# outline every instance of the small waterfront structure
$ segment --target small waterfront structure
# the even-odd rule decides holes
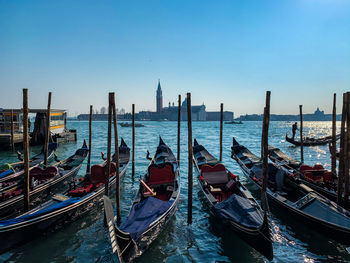
[[[19,144],[23,142],[23,113],[21,109],[0,109],[0,148],[11,148],[11,116],[13,119],[13,136],[14,144]],[[52,140],[60,143],[62,142],[77,141],[76,130],[71,130],[67,129],[66,124],[66,110],[52,109],[50,115],[50,128],[51,132]],[[47,109],[30,109],[28,113],[37,114],[33,125],[29,119],[29,130],[33,130],[30,134],[30,141],[31,145],[39,145],[45,143],[46,117]]]

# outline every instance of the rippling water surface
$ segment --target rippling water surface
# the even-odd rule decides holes
[[[187,122],[181,122],[181,165],[182,187],[181,200],[176,215],[158,238],[137,262],[261,262],[268,261],[234,235],[230,230],[224,229],[216,219],[208,213],[208,209],[200,200],[199,189],[194,179],[193,212],[193,224],[189,227],[186,222],[187,218]],[[60,230],[46,235],[0,256],[0,262],[114,262],[110,245],[103,224],[103,209],[99,207],[83,218],[66,226]],[[274,248],[274,262],[341,262],[350,261],[350,257],[347,253],[344,246],[304,226],[289,215],[281,212],[271,206],[271,213],[270,217],[273,230]],[[131,166],[129,166],[127,173],[121,185],[121,194],[122,214],[123,220],[127,215],[138,186],[137,180],[146,170],[149,161],[145,158],[147,149],[153,156],[160,134],[176,155],[177,122],[144,122],[145,127],[136,128],[136,149],[135,153],[136,167],[135,183],[131,178]],[[261,122],[246,122],[241,125],[224,125],[223,148],[223,162],[231,171],[240,176],[242,182],[246,184],[255,196],[259,198],[259,192],[242,174],[238,166],[230,157],[230,149],[233,136],[255,154],[260,155]],[[193,122],[193,138],[197,138],[198,142],[206,147],[208,151],[218,158],[219,152],[219,122]],[[270,122],[269,144],[276,146],[295,158],[299,160],[299,149],[292,146],[284,141],[286,131],[290,133],[292,122]],[[93,122],[92,164],[101,163],[100,151],[106,152],[107,122]],[[76,149],[81,146],[84,139],[88,139],[88,122],[70,121],[67,126],[78,130],[78,143],[61,144],[57,152],[58,157],[62,159],[73,154]],[[330,169],[330,157],[328,146],[304,147],[305,162],[312,164],[318,162]],[[304,122],[304,136],[323,136],[331,134],[331,122]],[[127,144],[131,147],[131,127],[118,127],[119,135],[124,138]],[[14,154],[6,152],[0,152],[0,162],[9,162],[17,159]],[[86,161],[79,172],[78,177],[83,177],[86,166]],[[34,153],[40,151],[40,147],[33,147],[30,151]]]

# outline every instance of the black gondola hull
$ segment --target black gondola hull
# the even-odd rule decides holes
[[[103,202],[104,187],[102,187],[92,195],[88,196],[79,202],[58,210],[51,212],[40,217],[7,227],[0,227],[0,241],[2,245],[0,248],[0,253],[3,253],[22,244],[26,243],[41,235],[54,231],[61,228],[67,224],[76,220],[92,210],[94,208],[102,206]],[[109,187],[113,190],[115,187],[116,178],[115,177],[109,182]],[[121,180],[126,172],[127,164],[120,173]]]
[[[304,224],[306,224],[316,231],[318,231],[344,244],[349,245],[350,243],[350,229],[342,228],[319,219],[316,217],[311,216],[293,207],[287,203],[279,200],[277,195],[273,194],[272,192],[268,190],[267,195],[268,197],[276,207],[281,208],[286,212],[290,213],[297,219]],[[252,179],[248,170],[242,164],[237,158],[234,158],[237,162],[244,173],[257,187],[261,189],[261,185],[257,182]]]
[[[64,175],[59,177],[53,181],[38,187],[30,192],[30,207],[35,207],[46,201],[50,198],[52,193],[63,192],[68,189],[68,179],[75,177],[79,170],[81,166],[81,164],[69,172]],[[0,203],[0,219],[3,219],[17,216],[24,212],[24,195],[19,196],[15,197]]]

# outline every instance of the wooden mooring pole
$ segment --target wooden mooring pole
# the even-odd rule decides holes
[[[93,109],[93,105],[90,105],[90,109],[89,122],[89,147],[88,145],[89,149],[88,156],[87,167],[86,172],[89,173],[90,173],[91,154],[92,138],[92,125]]]
[[[121,222],[121,218],[120,199],[120,175],[119,166],[120,168],[119,159],[119,147],[118,136],[117,117],[115,99],[115,95],[116,94],[112,93],[112,100],[113,120],[114,129],[115,147],[115,152],[116,172],[116,196],[117,216],[117,224],[119,225]]]
[[[338,175],[337,200],[337,204],[342,204],[343,202],[342,197],[343,191],[343,187],[345,168],[345,157],[346,149],[345,132],[346,134],[345,128],[346,124],[348,99],[347,93],[343,93],[343,98],[342,114],[341,123],[340,144],[339,162]]]
[[[271,92],[267,90],[266,95],[266,101],[264,111],[264,116],[262,128],[262,178],[261,199],[262,205],[265,212],[269,211],[268,207],[268,203],[266,193],[268,178],[268,131],[269,127],[270,111],[270,98]],[[267,216],[267,213],[265,213],[265,216]]]
[[[221,103],[220,108],[220,157],[219,159],[221,163],[222,160],[222,148],[223,132],[223,103]]]
[[[23,89],[23,137],[24,159],[24,209],[25,211],[29,211],[30,207],[30,199],[29,194],[30,196],[29,179],[29,151],[28,120],[28,89]]]
[[[336,175],[336,93],[334,93],[333,99],[333,103],[332,120],[332,135],[331,152],[331,170],[333,175]]]
[[[301,162],[304,163],[304,159],[303,144],[303,120],[302,109],[302,105],[299,105],[300,115],[300,150],[301,158]]]
[[[350,98],[350,91],[346,93],[347,98],[346,117],[345,142],[344,171],[344,203],[346,207],[348,206],[349,188],[349,171],[350,151]]]
[[[135,104],[132,104],[132,178],[134,181],[135,171]]]
[[[181,95],[178,95],[178,119],[177,136],[177,158],[178,164],[180,167],[180,140],[181,124]]]
[[[187,115],[188,135],[188,213],[187,222],[188,224],[192,224],[192,204],[193,178],[193,159],[192,138],[192,129],[191,100],[191,93],[187,93]]]
[[[44,166],[46,167],[48,163],[48,147],[50,135],[50,121],[51,97],[52,93],[50,92],[49,91],[48,99],[48,103],[46,117],[46,125],[45,138],[44,155]]]
[[[15,150],[14,143],[14,130],[13,115],[13,109],[11,109],[11,148],[13,152]]]
[[[105,195],[108,196],[109,196],[109,179],[110,175],[111,157],[111,135],[112,117],[112,100],[114,96],[113,97],[112,93],[109,93],[109,97],[108,116],[108,125],[107,144],[107,166],[105,178]]]

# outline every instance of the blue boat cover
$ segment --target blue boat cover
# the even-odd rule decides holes
[[[163,201],[153,197],[148,197],[142,201],[132,206],[128,217],[126,221],[122,224],[120,228],[122,231],[130,233],[131,237],[136,240],[146,231],[150,224],[167,211],[171,206],[174,200],[168,201]]]
[[[14,224],[23,222],[43,215],[59,209],[70,205],[79,201],[80,201],[80,198],[76,197],[72,198],[71,198],[64,201],[39,210],[38,211],[31,214],[26,214],[26,215],[11,219],[5,220],[0,221],[0,227]]]
[[[222,202],[216,204],[213,208],[215,214],[221,217],[230,221],[233,221],[246,227],[253,228],[259,228],[263,223],[263,219],[260,215],[247,199],[237,195],[233,193],[229,198]]]
[[[0,173],[0,178],[2,178],[13,173],[13,170],[12,169],[8,169],[8,170],[3,171],[5,172]]]

